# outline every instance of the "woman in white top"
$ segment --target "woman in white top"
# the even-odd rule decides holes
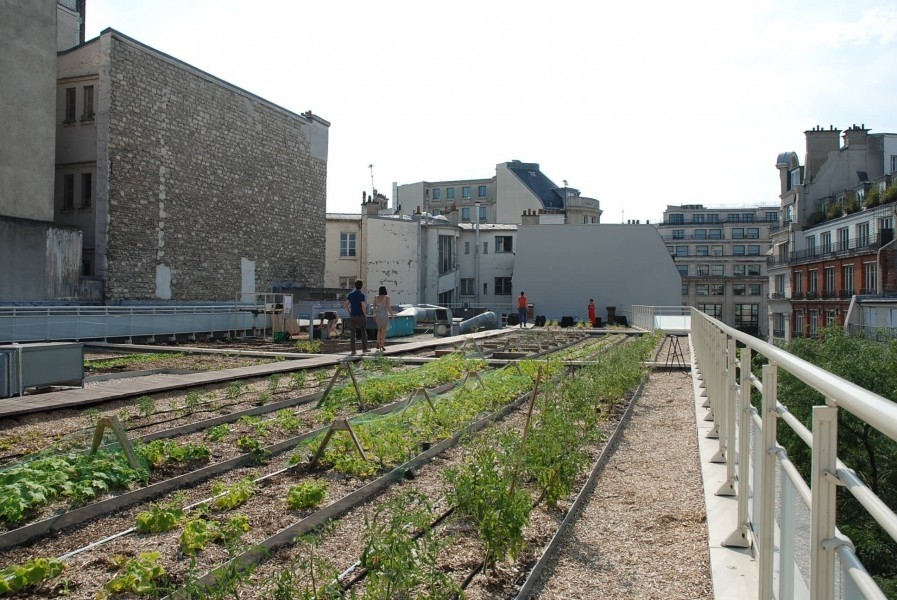
[[[377,349],[381,351],[385,350],[385,341],[389,323],[389,316],[395,316],[391,306],[391,300],[387,293],[386,286],[380,286],[377,295],[374,300],[373,307],[374,319],[377,326]]]

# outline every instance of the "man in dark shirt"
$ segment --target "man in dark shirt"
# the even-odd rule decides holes
[[[349,317],[351,333],[351,354],[356,355],[356,330],[360,328],[361,332],[362,349],[362,353],[367,353],[366,304],[366,296],[361,290],[364,283],[360,280],[356,280],[355,285],[355,290],[347,295],[345,307],[349,313]]]

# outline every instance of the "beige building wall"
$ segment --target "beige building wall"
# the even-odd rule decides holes
[[[6,0],[0,3],[0,39],[7,41],[0,55],[0,70],[3,74],[3,84],[0,88],[0,105],[7,107],[0,144],[0,216],[12,217],[49,222],[53,219],[54,132],[56,64],[56,22],[57,10],[55,2],[17,2]]]
[[[359,278],[361,274],[359,255],[362,240],[361,231],[361,214],[328,214],[326,221],[324,286],[328,288],[338,288],[351,289],[351,282]],[[341,241],[344,236],[347,242],[344,248]],[[352,251],[350,242],[354,239],[354,252]]]
[[[495,204],[496,214],[495,223],[512,223],[517,224],[521,223],[521,216],[525,210],[533,210],[537,211],[543,207],[541,203],[516,175],[507,169],[507,163],[503,163],[496,166],[496,186],[501,192],[501,200]]]

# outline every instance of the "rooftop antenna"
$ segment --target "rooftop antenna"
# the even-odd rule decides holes
[[[376,194],[376,190],[374,186],[373,164],[369,164],[372,188],[372,196]]]

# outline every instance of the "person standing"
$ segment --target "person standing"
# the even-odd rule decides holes
[[[389,323],[389,317],[396,316],[391,306],[391,300],[388,294],[385,286],[380,286],[378,292],[378,296],[374,297],[373,310],[375,322],[377,326],[377,350],[385,351],[385,341]]]
[[[518,300],[518,314],[520,326],[522,328],[526,326],[527,314],[527,308],[528,300],[523,291],[521,291]]]
[[[355,285],[355,290],[348,294],[346,299],[345,306],[349,314],[350,325],[351,329],[351,354],[356,355],[356,341],[357,329],[361,329],[361,335],[362,353],[367,352],[366,303],[366,296],[361,290],[364,283],[360,280],[356,280]]]
[[[590,298],[588,305],[588,318],[591,325],[593,328],[596,324],[596,308],[594,302],[594,300]]]

